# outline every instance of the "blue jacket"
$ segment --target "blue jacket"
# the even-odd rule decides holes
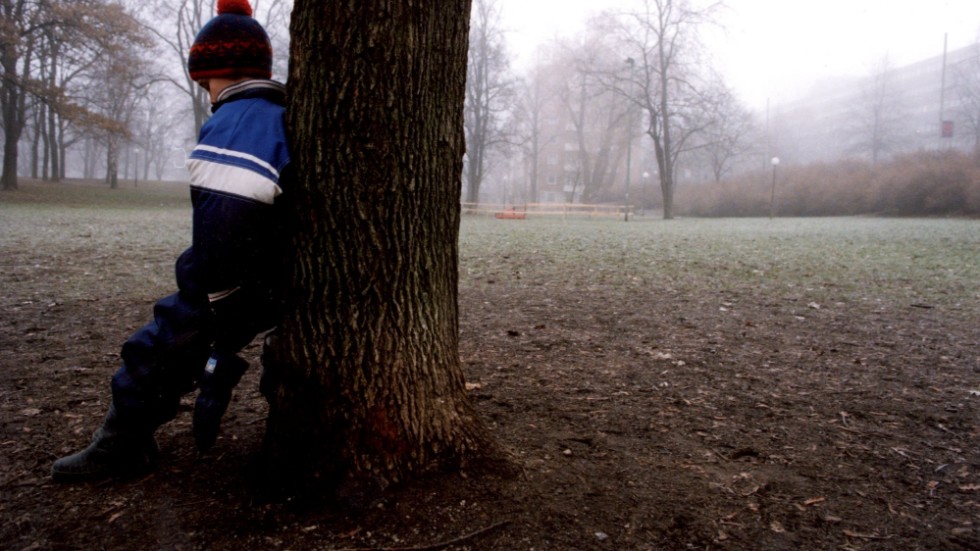
[[[191,153],[188,161],[193,211],[192,245],[177,261],[177,282],[180,289],[198,293],[206,293],[213,303],[244,287],[269,287],[278,275],[282,236],[275,200],[283,191],[284,178],[290,159],[284,123],[284,86],[276,82],[264,80],[250,80],[230,86],[221,93],[212,108],[213,115],[201,129],[198,144]]]

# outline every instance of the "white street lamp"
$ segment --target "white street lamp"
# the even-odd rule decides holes
[[[139,158],[140,150],[139,148],[133,148],[134,158],[134,188],[138,187],[139,162]]]
[[[642,211],[645,217],[645,207],[649,204],[650,200],[649,184],[650,173],[646,171],[642,172],[643,187],[643,191],[644,197],[642,205],[643,210]]]
[[[774,157],[771,159],[772,171],[772,182],[770,204],[769,214],[769,218],[772,219],[774,214],[774,201],[776,182],[776,167],[779,165],[780,161],[778,157]]]
[[[627,132],[626,170],[625,191],[624,221],[629,222],[630,199],[629,196],[630,191],[631,167],[632,133],[633,118],[632,117],[632,105],[628,105]],[[629,68],[629,77],[631,86],[634,76],[635,60],[630,56],[626,61]]]

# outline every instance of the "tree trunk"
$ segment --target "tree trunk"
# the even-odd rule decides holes
[[[2,105],[2,109],[4,136],[4,151],[1,181],[3,190],[17,190],[18,144],[24,124],[24,93],[20,88],[18,78],[23,78],[17,71],[18,54],[17,49],[17,43],[11,40],[3,40],[0,46],[0,61],[3,67],[4,75],[0,84],[0,97]]]
[[[653,142],[655,157],[657,164],[663,204],[663,219],[670,220],[674,218],[673,209],[674,189],[673,166],[662,141],[662,135],[658,130],[661,120],[656,120],[649,128],[647,133]]]
[[[539,165],[538,167],[540,149],[539,142],[539,133],[537,120],[535,121],[530,142],[531,146],[530,161],[529,192],[529,197],[528,202],[533,203],[538,203],[538,185]]]
[[[40,156],[40,147],[41,135],[39,130],[40,126],[39,122],[43,106],[37,106],[34,110],[34,121],[33,132],[31,141],[30,158],[29,162],[30,166],[30,177],[35,180],[39,178]]]
[[[56,115],[55,110],[48,107],[48,131],[47,131],[49,150],[47,154],[50,165],[50,177],[52,181],[59,182],[61,173],[61,160],[59,156],[60,148],[58,140],[57,130]]]
[[[668,73],[669,65],[662,65],[660,87],[660,104],[659,111],[661,122],[661,143],[663,151],[662,155],[664,160],[661,172],[661,179],[663,183],[663,220],[670,220],[674,218],[673,210],[674,206],[673,202],[675,186],[675,165],[676,153],[671,137],[671,109],[668,99],[671,97],[666,76]],[[664,41],[660,39],[659,44],[661,56],[664,56]],[[666,56],[661,58],[665,60]]]
[[[115,144],[111,140],[107,147],[106,160],[106,176],[105,180],[110,189],[118,189],[118,152]]]
[[[473,144],[469,153],[470,157],[467,167],[465,202],[472,205],[477,205],[479,202],[479,192],[482,181],[482,169],[483,163],[482,146]]]
[[[45,147],[44,156],[44,180],[60,181],[60,170],[59,149],[56,130],[56,110],[49,104],[46,108],[41,124],[46,124],[46,129],[44,133],[44,143]],[[57,40],[49,39],[50,49],[47,62],[48,66],[47,85],[49,90],[53,91],[57,89],[57,80],[60,50],[60,44]]]
[[[83,179],[93,179],[95,174],[95,166],[96,162],[95,158],[96,154],[92,139],[86,139],[83,160]]]
[[[51,148],[51,138],[48,131],[47,120],[47,112],[50,111],[50,106],[45,106],[40,110],[39,115],[36,119],[37,124],[35,128],[35,134],[40,136],[40,144],[42,148],[41,157],[41,180],[46,181],[50,180],[49,173],[51,160],[50,156]]]
[[[66,168],[67,146],[64,139],[64,130],[63,126],[59,130],[58,140],[60,156],[59,171],[59,181],[62,181],[66,179]]]
[[[283,196],[293,219],[288,299],[278,341],[267,349],[265,392],[271,402],[265,442],[272,475],[295,487],[323,489],[344,481],[374,481],[383,486],[438,468],[456,468],[495,449],[466,394],[458,350],[458,309],[457,304],[459,201],[464,142],[462,125],[469,2],[419,3],[370,0],[343,2],[296,1],[291,26],[290,94],[286,120],[291,136],[296,180]]]
[[[672,220],[674,217],[674,183],[672,177],[668,177],[665,181],[662,189],[663,201],[663,220]]]

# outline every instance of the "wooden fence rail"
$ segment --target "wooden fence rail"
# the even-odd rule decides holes
[[[593,218],[606,217],[624,217],[625,205],[597,204],[543,203],[509,204],[481,203],[461,203],[463,214],[490,216],[494,216],[498,218],[510,219],[540,216],[583,217]],[[635,211],[634,205],[629,205],[629,211],[632,216]]]

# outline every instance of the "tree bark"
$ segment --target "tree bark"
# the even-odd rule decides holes
[[[0,36],[0,59],[4,72],[4,77],[0,83],[0,102],[2,109],[4,136],[4,153],[0,186],[5,190],[17,190],[18,144],[24,124],[24,93],[20,86],[24,75],[18,73],[17,68],[19,53],[17,48],[19,41],[15,34],[20,30],[15,25],[21,23],[25,2],[20,1],[15,4],[6,1],[3,6],[3,15],[8,21]]]
[[[429,3],[364,0],[342,2],[296,1],[293,12],[288,121],[296,180],[283,196],[292,221],[287,308],[276,342],[267,348],[264,387],[270,406],[265,443],[272,474],[291,487],[322,488],[350,480],[369,480],[385,486],[434,469],[456,468],[495,449],[466,394],[458,350],[458,308],[457,304],[459,203],[464,144],[463,111],[469,2]]]
[[[118,153],[116,145],[113,141],[116,138],[111,138],[107,146],[106,159],[106,174],[105,181],[110,189],[118,189]]]

